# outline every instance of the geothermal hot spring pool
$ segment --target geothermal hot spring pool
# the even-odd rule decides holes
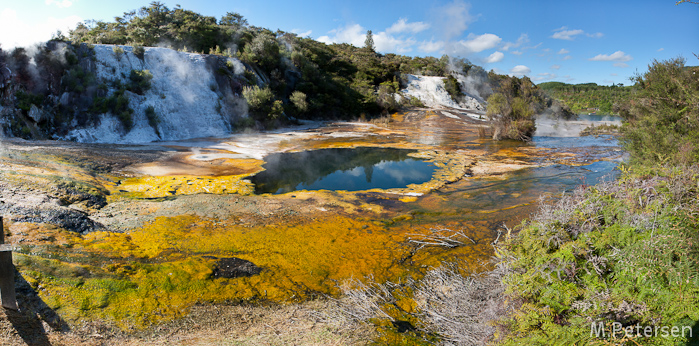
[[[358,191],[363,190],[401,188],[411,184],[421,184],[432,179],[436,166],[432,163],[408,156],[415,150],[359,147],[361,148],[344,148],[324,149],[291,153],[276,153],[265,157],[264,171],[249,178],[255,186],[255,193],[285,193],[298,190],[335,190]]]
[[[432,110],[420,110],[395,115],[384,123],[324,123],[319,126],[185,141],[129,145],[3,140],[0,169],[0,210],[5,216],[9,243],[18,245],[16,268],[25,281],[42,283],[41,300],[67,319],[109,316],[128,325],[133,320],[123,317],[124,310],[155,323],[174,318],[193,305],[204,302],[259,301],[296,302],[339,293],[338,284],[351,278],[398,282],[409,277],[419,278],[429,268],[455,260],[476,271],[494,254],[493,243],[505,229],[516,229],[516,225],[537,211],[540,196],[554,199],[582,184],[590,185],[612,177],[624,154],[611,136],[577,137],[570,134],[578,130],[553,124],[529,143],[497,141],[479,137],[479,122],[466,116]],[[251,276],[217,277],[214,273],[221,260],[235,258],[248,261],[262,269]],[[412,241],[436,234],[464,234],[458,247],[416,246]]]

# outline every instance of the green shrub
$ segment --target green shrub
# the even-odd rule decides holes
[[[487,100],[487,115],[491,123],[493,130],[493,138],[497,140],[504,139],[512,139],[526,141],[530,140],[536,130],[535,119],[535,106],[540,109],[543,102],[536,88],[527,77],[521,78],[503,76],[499,82],[498,92],[489,96]]]
[[[306,100],[306,96],[307,95],[302,92],[298,91],[295,91],[291,94],[290,99],[291,103],[295,106],[298,111],[298,112],[303,113],[307,111],[308,109],[308,104]]]
[[[151,85],[151,81],[153,77],[149,70],[131,70],[129,77],[130,82],[126,89],[142,96],[146,91],[150,89]]]
[[[123,49],[123,48],[120,47],[115,45],[114,47],[113,45],[113,51],[118,60],[120,60],[124,53],[125,53]]]
[[[258,110],[262,109],[264,105],[270,103],[273,98],[273,93],[269,87],[261,88],[256,85],[250,87],[245,87],[243,90],[243,95],[247,102],[251,110]]]
[[[28,92],[18,91],[16,95],[18,103],[18,108],[26,112],[30,110],[32,105],[41,106],[44,100],[44,95],[39,94],[35,94]]]
[[[159,138],[160,137],[161,137],[158,127],[158,125],[160,121],[160,119],[153,106],[148,106],[145,111],[145,114],[149,124],[154,130]]]
[[[647,72],[637,75],[632,79],[637,83],[638,92],[627,105],[619,111],[628,122],[622,127],[623,137],[621,141],[633,160],[648,163],[663,162],[687,164],[699,162],[699,79],[697,75],[699,68],[685,68],[685,60],[680,57],[665,61],[653,61]]]
[[[552,204],[544,204],[532,220],[523,225],[520,231],[506,243],[500,255],[510,272],[504,280],[511,301],[521,304],[505,323],[511,333],[505,337],[504,345],[543,344],[603,344],[606,340],[616,344],[623,339],[607,337],[604,341],[591,334],[591,323],[602,323],[609,328],[613,322],[625,326],[695,326],[699,320],[699,243],[696,238],[699,227],[696,211],[699,206],[699,170],[695,168],[662,168],[636,174],[625,174],[617,181],[579,189]],[[636,338],[634,345],[675,345],[687,342],[687,338],[663,338],[659,336]]]
[[[140,46],[134,46],[133,49],[133,54],[137,57],[142,60],[144,60],[145,52],[145,51],[144,47]]]
[[[462,93],[459,82],[458,81],[454,76],[450,75],[446,77],[444,81],[444,85],[445,89],[454,101],[457,102],[462,98]]]

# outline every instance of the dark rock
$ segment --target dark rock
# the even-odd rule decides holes
[[[247,277],[259,274],[263,269],[249,261],[238,258],[232,257],[230,258],[223,258],[218,260],[213,271],[213,276],[216,278],[228,278]]]
[[[96,231],[102,231],[106,230],[104,226],[90,219],[86,213],[73,209],[63,207],[45,208],[34,208],[28,207],[17,206],[8,208],[7,213],[13,215],[13,222],[48,223],[53,224],[67,230],[84,234]]]

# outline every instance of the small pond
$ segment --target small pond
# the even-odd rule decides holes
[[[338,190],[357,191],[378,188],[382,189],[403,188],[410,184],[420,184],[431,180],[436,167],[431,163],[407,155],[415,150],[383,148],[359,147],[361,148],[338,148],[289,153],[278,153],[269,155],[265,158],[264,171],[249,178],[255,186],[255,193],[259,194],[268,193],[280,194],[298,190]]]

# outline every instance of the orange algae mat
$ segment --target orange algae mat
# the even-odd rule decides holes
[[[36,251],[18,254],[16,262],[20,272],[33,287],[42,287],[40,294],[47,304],[65,318],[76,321],[96,317],[111,321],[124,329],[138,328],[187,314],[187,308],[195,304],[270,300],[278,302],[302,301],[321,295],[338,293],[337,284],[351,278],[381,282],[402,280],[408,276],[418,277],[428,269],[445,261],[460,259],[476,268],[493,254],[491,243],[504,220],[511,227],[533,210],[532,204],[538,196],[501,192],[496,188],[510,170],[531,166],[526,159],[537,154],[529,148],[512,147],[481,149],[473,144],[483,142],[475,136],[476,130],[430,111],[421,115],[403,114],[393,116],[393,122],[384,126],[366,125],[343,125],[342,137],[327,126],[293,141],[282,141],[273,149],[294,151],[336,147],[376,146],[419,150],[412,156],[433,162],[438,167],[431,181],[399,189],[352,192],[298,192],[275,196],[253,196],[253,186],[244,178],[262,169],[263,160],[249,158],[224,159],[213,162],[196,162],[180,154],[175,160],[132,164],[131,174],[98,174],[63,163],[60,168],[35,172],[47,176],[69,171],[74,180],[87,181],[109,192],[107,202],[145,205],[154,210],[171,208],[182,196],[202,198],[181,200],[206,205],[208,196],[217,196],[218,217],[190,211],[151,217],[124,232],[98,232],[82,235],[42,224],[18,223],[13,229],[34,244],[41,244]],[[233,256],[250,261],[263,269],[258,275],[230,279],[213,277],[216,260]],[[464,230],[463,246],[452,248],[432,246],[420,247],[410,240],[422,239],[434,229]],[[493,190],[478,189],[454,195],[433,192],[471,184],[463,179],[468,172],[499,177],[478,179],[492,180]],[[40,167],[15,163],[14,171],[35,170]],[[359,133],[358,137],[347,136],[351,132]],[[468,204],[469,199],[483,204]]]

